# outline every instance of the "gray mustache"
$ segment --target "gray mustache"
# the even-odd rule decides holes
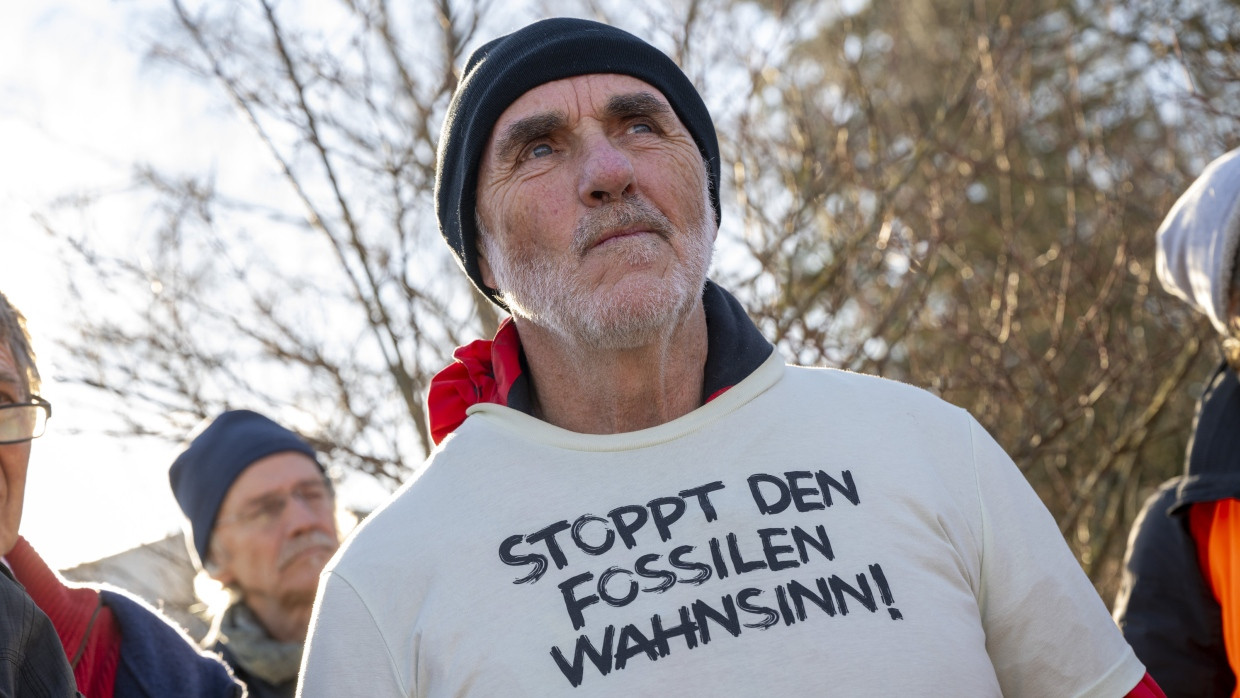
[[[673,237],[673,229],[670,220],[648,202],[639,198],[626,198],[620,202],[599,208],[580,221],[573,233],[573,249],[578,256],[582,256],[602,237],[611,231],[632,226],[639,226],[650,229],[665,238]]]
[[[321,531],[310,531],[291,540],[282,547],[277,562],[277,567],[282,570],[298,555],[309,550],[320,548],[333,551],[337,548],[339,544],[335,537]]]

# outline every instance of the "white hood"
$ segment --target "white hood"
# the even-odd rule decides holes
[[[1220,333],[1227,334],[1227,300],[1230,282],[1240,240],[1240,148],[1222,156],[1210,163],[1171,209],[1157,232],[1156,270],[1161,283],[1168,292],[1187,301],[1209,317]]]

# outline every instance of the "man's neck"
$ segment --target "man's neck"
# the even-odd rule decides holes
[[[269,598],[244,599],[244,602],[254,614],[270,636],[277,641],[291,643],[304,643],[307,635],[309,623],[313,607],[312,604],[300,604],[293,607],[286,607]]]
[[[548,423],[579,433],[602,434],[634,431],[663,424],[686,414],[700,406],[704,366],[707,354],[707,328],[704,310],[699,300],[669,332],[642,346],[618,350],[602,350],[566,340],[564,336],[517,322],[533,388],[535,414]]]

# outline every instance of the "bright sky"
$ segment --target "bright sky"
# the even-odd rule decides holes
[[[118,191],[127,187],[132,163],[142,160],[190,167],[227,158],[236,163],[257,150],[241,123],[226,118],[207,88],[142,62],[144,13],[166,6],[166,1],[44,0],[0,3],[0,288],[28,318],[44,380],[43,395],[55,406],[47,435],[34,442],[21,531],[53,567],[61,568],[110,555],[179,530],[182,519],[167,483],[167,469],[179,450],[177,445],[158,440],[108,437],[102,431],[121,407],[97,393],[56,381],[62,358],[52,339],[65,333],[61,312],[70,302],[51,242],[34,217],[57,197],[77,191]],[[108,208],[103,220],[89,220],[91,236],[123,236],[128,222],[141,219],[140,211]],[[346,504],[373,506],[384,494],[377,487],[356,484],[341,491]]]

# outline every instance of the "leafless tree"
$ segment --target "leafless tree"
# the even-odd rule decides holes
[[[1085,569],[1109,599],[1129,523],[1146,492],[1181,467],[1196,392],[1217,354],[1206,324],[1161,291],[1153,274],[1154,230],[1167,208],[1205,161],[1240,142],[1240,15],[1230,2],[1093,3],[932,0],[872,4],[781,1],[682,0],[674,3],[546,3],[529,11],[595,15],[634,30],[671,52],[701,86],[717,122],[724,150],[724,223],[714,274],[738,292],[766,333],[796,361],[875,373],[925,387],[974,413],[1012,455],[1053,513]],[[438,128],[460,63],[486,18],[487,37],[523,24],[533,14],[505,16],[486,2],[341,0],[333,24],[307,25],[290,2],[236,0],[191,6],[172,0],[172,23],[151,54],[216,84],[275,163],[285,193],[273,200],[223,194],[210,173],[138,170],[140,190],[153,194],[159,214],[141,254],[100,255],[86,240],[71,238],[120,312],[83,318],[74,348],[84,368],[78,379],[159,409],[172,435],[225,406],[254,401],[294,406],[311,419],[306,430],[336,463],[398,482],[428,450],[422,402],[428,380],[458,344],[491,333],[498,318],[455,270],[438,236],[431,197]]]
[[[255,144],[275,166],[272,189],[251,196],[224,191],[211,172],[172,173],[140,165],[136,171],[137,188],[153,196],[156,218],[150,235],[136,236],[135,247],[105,256],[85,237],[64,236],[100,274],[81,283],[79,294],[95,293],[90,283],[103,278],[118,295],[138,280],[150,292],[130,295],[114,312],[82,317],[80,340],[69,343],[84,371],[76,378],[152,408],[166,420],[132,419],[133,427],[182,437],[193,424],[228,407],[255,405],[290,406],[309,417],[301,426],[333,463],[399,482],[429,449],[422,399],[430,376],[448,360],[451,348],[497,325],[495,309],[472,292],[439,244],[431,195],[439,123],[457,78],[455,70],[490,3],[480,0],[460,9],[450,2],[403,3],[348,1],[332,6],[333,15],[310,26],[294,4],[263,0],[199,3],[171,0],[166,25],[151,45],[151,59],[175,66],[214,84],[251,128]]]
[[[871,6],[821,25],[823,30],[796,43],[783,63],[752,68],[748,102],[730,142],[744,247],[753,261],[735,284],[748,290],[749,308],[789,352],[802,360],[881,374],[928,388],[974,413],[1007,449],[1047,504],[1079,559],[1107,599],[1112,597],[1131,519],[1151,487],[1181,469],[1196,395],[1218,353],[1207,326],[1181,303],[1163,293],[1153,273],[1154,231],[1170,205],[1205,162],[1240,142],[1237,42],[1240,17],[1234,5],[1151,2],[1137,4],[920,0]],[[773,3],[774,13],[803,14],[813,3]]]

